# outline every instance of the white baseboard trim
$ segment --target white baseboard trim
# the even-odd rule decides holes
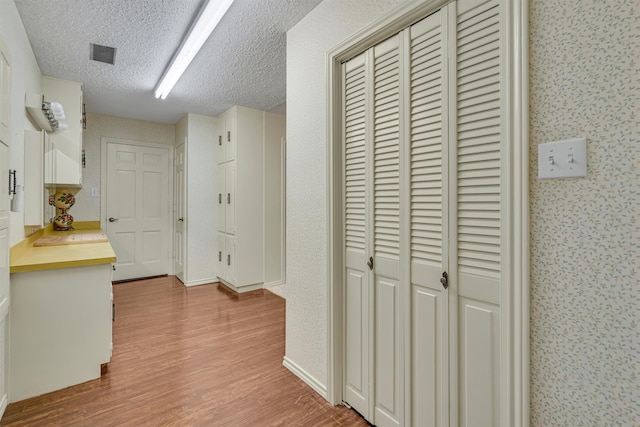
[[[280,280],[276,281],[267,283],[264,284],[264,287],[267,288],[276,286],[280,286],[286,284],[284,281]]]
[[[7,394],[4,394],[0,402],[0,418],[2,417],[7,407],[8,403]]]
[[[326,386],[322,384],[315,378],[294,362],[289,359],[285,356],[283,359],[283,366],[289,370],[303,381],[308,385],[321,396],[326,400],[327,398],[327,393]]]
[[[218,281],[217,277],[212,277],[207,279],[197,280],[193,281],[183,282],[184,286],[188,287],[215,283]]]
[[[237,287],[229,283],[222,279],[219,279],[219,282],[228,288],[237,293],[243,293],[255,290],[262,289],[264,288],[263,283],[260,283],[238,287]]]

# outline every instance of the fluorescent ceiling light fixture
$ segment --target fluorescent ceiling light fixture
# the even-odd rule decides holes
[[[160,98],[164,100],[175,85],[191,62],[232,4],[234,0],[207,0],[201,9],[196,19],[187,36],[183,41],[177,53],[163,75],[155,90],[155,97]]]

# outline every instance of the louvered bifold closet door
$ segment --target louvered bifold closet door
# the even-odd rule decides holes
[[[370,341],[369,337],[370,329],[369,301],[371,296],[369,286],[369,271],[367,264],[369,250],[366,230],[370,229],[366,206],[367,198],[367,184],[366,165],[367,155],[366,140],[368,133],[366,127],[367,107],[367,92],[370,81],[367,68],[367,54],[362,54],[343,64],[344,153],[343,151],[345,196],[344,204],[345,236],[345,358],[344,362],[345,400],[366,418],[370,418]]]
[[[448,333],[448,292],[439,281],[447,267],[448,256],[447,191],[447,176],[448,172],[447,153],[448,128],[447,124],[448,88],[447,66],[444,55],[447,44],[446,24],[450,7],[446,7],[411,26],[410,31],[409,68],[409,109],[410,224],[411,298],[411,363],[412,367],[411,402],[411,426],[444,426],[449,424]]]
[[[452,220],[455,224],[457,248],[453,255],[457,267],[454,276],[458,288],[457,341],[458,408],[459,426],[500,426],[500,304],[502,236],[504,223],[501,187],[501,163],[505,134],[502,118],[506,96],[500,87],[503,74],[501,48],[501,7],[497,1],[481,2],[474,0],[460,0],[458,4],[456,46],[456,121],[455,125],[457,158],[456,189],[457,209],[453,210]]]
[[[373,48],[373,74],[374,78],[373,99],[373,224],[375,308],[374,312],[375,322],[375,416],[374,423],[381,427],[398,425],[402,406],[399,398],[400,384],[400,312],[399,269],[400,247],[400,141],[401,135],[400,118],[401,110],[400,99],[402,74],[400,36],[398,35],[379,44]]]

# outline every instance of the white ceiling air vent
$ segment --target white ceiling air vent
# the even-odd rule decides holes
[[[96,61],[102,62],[113,65],[115,61],[116,48],[101,45],[90,43],[90,59]]]

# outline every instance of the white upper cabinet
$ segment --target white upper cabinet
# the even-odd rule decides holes
[[[82,136],[83,132],[82,115],[83,96],[81,83],[43,76],[43,88],[45,100],[49,102],[59,102],[64,107],[65,119],[61,121],[69,125],[67,130],[60,129],[53,131],[50,135],[50,149],[45,152],[45,186],[52,187],[67,187],[78,188],[82,186]]]

